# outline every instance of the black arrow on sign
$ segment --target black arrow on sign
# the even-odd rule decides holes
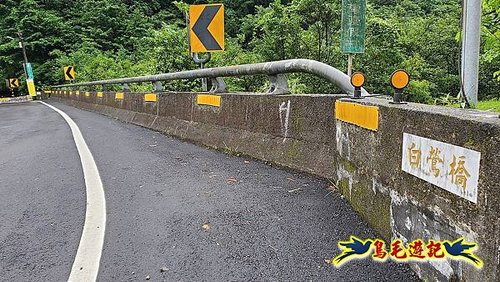
[[[12,79],[10,85],[11,83],[12,88],[17,88],[19,87],[18,80],[16,79]]]
[[[71,72],[73,68],[74,67],[68,67],[66,71],[66,74],[72,81],[74,78],[71,73]]]
[[[192,29],[193,31],[207,50],[222,50],[221,46],[217,42],[208,29],[208,27],[222,6],[220,5],[215,5],[213,6],[206,6],[202,12],[200,16],[194,25]]]

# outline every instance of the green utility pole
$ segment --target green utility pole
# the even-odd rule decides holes
[[[17,34],[19,38],[20,42],[20,46],[22,50],[24,61],[24,68],[26,77],[26,81],[29,95],[30,96],[35,99],[36,99],[36,90],[34,82],[34,77],[32,67],[28,60],[25,45],[23,36],[21,32],[18,32]]]
[[[26,80],[28,92],[29,96],[36,99],[36,87],[35,89],[33,70],[31,65],[28,61],[23,34],[20,32],[17,33],[19,40],[19,46],[21,50],[22,48],[23,60],[24,58],[23,68]],[[5,37],[12,40],[16,39],[10,36]]]

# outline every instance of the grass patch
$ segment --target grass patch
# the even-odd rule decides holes
[[[479,101],[476,109],[480,110],[494,112],[500,112],[500,100],[496,99],[492,99],[490,100]],[[461,105],[457,103],[455,103],[451,104],[445,105],[446,107],[457,108],[461,108]]]
[[[496,99],[491,99],[493,100],[480,101],[478,102],[477,109],[482,110],[498,112],[500,112],[500,100]]]

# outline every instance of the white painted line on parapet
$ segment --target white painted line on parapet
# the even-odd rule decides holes
[[[105,196],[103,187],[99,172],[92,155],[77,125],[67,114],[53,106],[43,102],[40,102],[60,114],[66,121],[70,127],[81,161],[85,181],[87,200],[85,221],[82,234],[77,252],[68,281],[95,281],[98,274],[104,239],[106,219],[106,211]]]

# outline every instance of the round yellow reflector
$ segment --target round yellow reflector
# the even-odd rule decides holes
[[[363,73],[359,72],[355,72],[351,77],[351,84],[355,87],[361,87],[364,85],[365,81],[365,77]]]
[[[410,78],[407,72],[403,70],[396,70],[391,76],[391,84],[394,88],[399,90],[404,88],[409,84],[410,80]]]

